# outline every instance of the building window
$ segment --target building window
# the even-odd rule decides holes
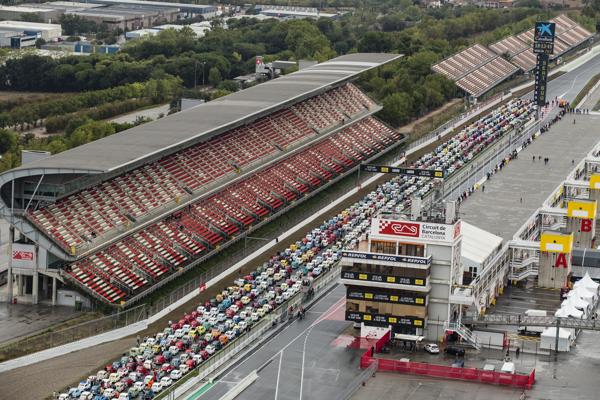
[[[399,256],[400,255],[402,255],[414,257],[424,257],[424,247],[425,246],[416,244],[398,243]]]
[[[396,243],[394,242],[372,240],[371,245],[371,252],[375,253],[379,253],[396,255]]]

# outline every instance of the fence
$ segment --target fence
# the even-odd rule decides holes
[[[145,305],[142,305],[104,317],[85,322],[69,327],[55,331],[50,331],[34,334],[28,337],[18,339],[0,346],[0,360],[10,359],[61,345],[123,327],[127,326],[133,323],[139,322],[147,318],[147,311]]]
[[[360,358],[360,368],[369,368],[373,363],[377,363],[377,371],[383,371],[405,373],[447,379],[472,381],[517,387],[530,390],[535,381],[535,369],[532,370],[530,374],[515,374],[491,371],[486,371],[474,368],[466,368],[415,362],[370,357],[370,349]]]

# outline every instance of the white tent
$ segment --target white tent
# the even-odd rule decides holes
[[[587,311],[589,304],[588,302],[577,296],[571,296],[562,302],[561,307],[570,306],[580,310]]]
[[[555,316],[555,317],[559,318],[560,317],[566,318],[570,317],[577,318],[581,318],[584,316],[584,312],[578,309],[568,302],[566,299],[560,309],[556,311]]]
[[[541,339],[540,348],[553,350],[555,349],[556,333],[556,327],[549,327],[543,331],[541,335]],[[558,351],[562,351],[566,352],[570,351],[572,334],[568,329],[559,328],[559,332]]]
[[[594,300],[595,295],[583,287],[579,287],[570,291],[567,295],[567,297],[573,297],[573,296],[581,298],[587,302],[591,304]]]
[[[574,283],[574,288],[583,287],[587,289],[593,293],[597,293],[600,285],[594,281],[593,281],[588,272],[586,272],[582,279]]]

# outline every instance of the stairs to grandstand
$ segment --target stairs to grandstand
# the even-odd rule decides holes
[[[481,348],[481,340],[477,336],[473,334],[471,330],[464,325],[458,322],[445,322],[445,331],[452,331],[456,333],[463,339],[463,343],[466,343],[478,350],[482,349]]]

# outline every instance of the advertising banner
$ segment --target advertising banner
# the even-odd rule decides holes
[[[376,274],[366,272],[362,272],[346,271],[342,269],[342,279],[358,280],[384,283],[399,284],[426,287],[426,280],[421,278],[403,277],[390,275]]]
[[[453,225],[426,222],[406,221],[399,221],[386,219],[374,218],[372,223],[371,232],[372,235],[385,235],[405,238],[410,239],[410,238],[435,241],[452,242],[460,235],[460,221]]]
[[[374,289],[355,286],[347,287],[347,293],[346,297],[349,299],[362,300],[393,303],[413,305],[426,305],[426,297],[422,294],[408,292],[392,293],[373,290]]]
[[[396,256],[396,255],[373,253],[360,252],[352,251],[342,251],[342,257],[354,260],[366,260],[385,261],[399,263],[404,263],[420,265],[431,265],[431,256],[427,257]]]
[[[359,311],[346,311],[346,320],[356,322],[365,322],[365,324],[382,325],[405,325],[417,327],[424,327],[424,319],[410,316],[394,316],[357,312]]]
[[[388,166],[383,166],[367,164],[361,164],[361,171],[375,173],[388,173],[413,176],[435,178],[444,178],[445,174],[443,170],[416,169],[414,168],[404,168]]]
[[[553,53],[555,36],[555,30],[556,24],[549,22],[536,22],[534,32],[534,39],[533,52],[536,54],[544,54],[549,55]]]
[[[19,268],[26,268],[33,269],[35,265],[36,261],[35,254],[35,246],[26,244],[14,243],[12,245],[12,266]]]
[[[546,54],[537,54],[537,61],[535,69],[535,80],[534,97],[534,101],[537,105],[541,106],[545,105],[546,101],[547,78],[548,74],[548,64],[549,56]]]

